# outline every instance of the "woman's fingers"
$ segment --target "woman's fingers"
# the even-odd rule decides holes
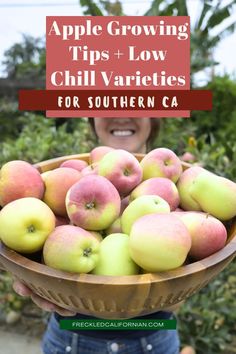
[[[33,292],[32,291],[32,290],[25,285],[20,281],[16,279],[15,278],[12,285],[15,292],[21,296],[31,296]]]
[[[56,305],[49,301],[44,299],[36,294],[29,288],[20,281],[18,279],[14,279],[13,284],[13,288],[15,292],[21,296],[30,296],[33,302],[40,308],[45,311],[52,312],[56,312],[62,316],[73,316],[77,313],[62,308]]]
[[[36,294],[33,293],[31,296],[32,301],[39,307],[44,310],[50,312],[56,312],[63,316],[73,316],[77,313],[62,308],[53,303],[46,300]]]

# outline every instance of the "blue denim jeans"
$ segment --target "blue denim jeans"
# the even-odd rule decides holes
[[[161,330],[137,339],[107,340],[94,338],[78,334],[77,333],[65,330],[60,330],[58,322],[52,314],[48,326],[43,338],[42,345],[43,353],[46,354],[122,354],[179,354],[179,341],[178,332],[175,330]]]

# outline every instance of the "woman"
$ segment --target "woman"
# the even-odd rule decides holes
[[[41,298],[18,281],[14,281],[13,287],[18,294],[25,296],[31,296],[32,300],[40,307],[45,310],[55,312],[51,317],[48,327],[43,339],[43,350],[44,354],[51,354],[55,353],[60,354],[66,353],[77,354],[105,354],[109,353],[130,354],[152,353],[157,354],[175,354],[179,353],[179,340],[177,331],[172,330],[150,331],[143,331],[139,330],[135,331],[71,331],[60,330],[59,325],[60,319],[70,316],[76,316],[76,318],[91,318],[80,314],[72,313],[53,304]],[[147,153],[150,144],[158,134],[160,126],[160,120],[153,118],[90,118],[89,121],[100,145],[106,145],[115,148],[121,148],[130,152]],[[172,313],[168,311],[162,311],[154,314],[142,317],[142,318],[169,319],[173,317]],[[180,354],[194,354],[194,350],[190,347],[185,347]]]

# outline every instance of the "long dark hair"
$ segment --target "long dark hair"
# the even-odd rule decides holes
[[[147,140],[147,151],[151,150],[152,149],[152,145],[157,137],[158,137],[161,126],[161,119],[159,118],[152,118],[151,116],[151,131],[149,136]],[[89,123],[96,138],[98,141],[98,137],[95,129],[95,125],[94,118],[88,118]],[[107,119],[109,119],[108,117]]]

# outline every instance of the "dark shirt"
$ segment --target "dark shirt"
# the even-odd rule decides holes
[[[71,330],[77,334],[96,338],[109,340],[120,339],[133,339],[138,338],[149,335],[157,331],[158,330],[97,330],[99,331],[93,330]],[[170,312],[160,311],[155,313],[143,316],[134,317],[134,319],[169,319],[174,315]],[[85,319],[92,320],[97,318],[81,314],[77,314],[76,316],[65,317],[58,315],[60,314],[55,313],[55,318],[59,321],[62,319],[68,319],[72,320]]]

